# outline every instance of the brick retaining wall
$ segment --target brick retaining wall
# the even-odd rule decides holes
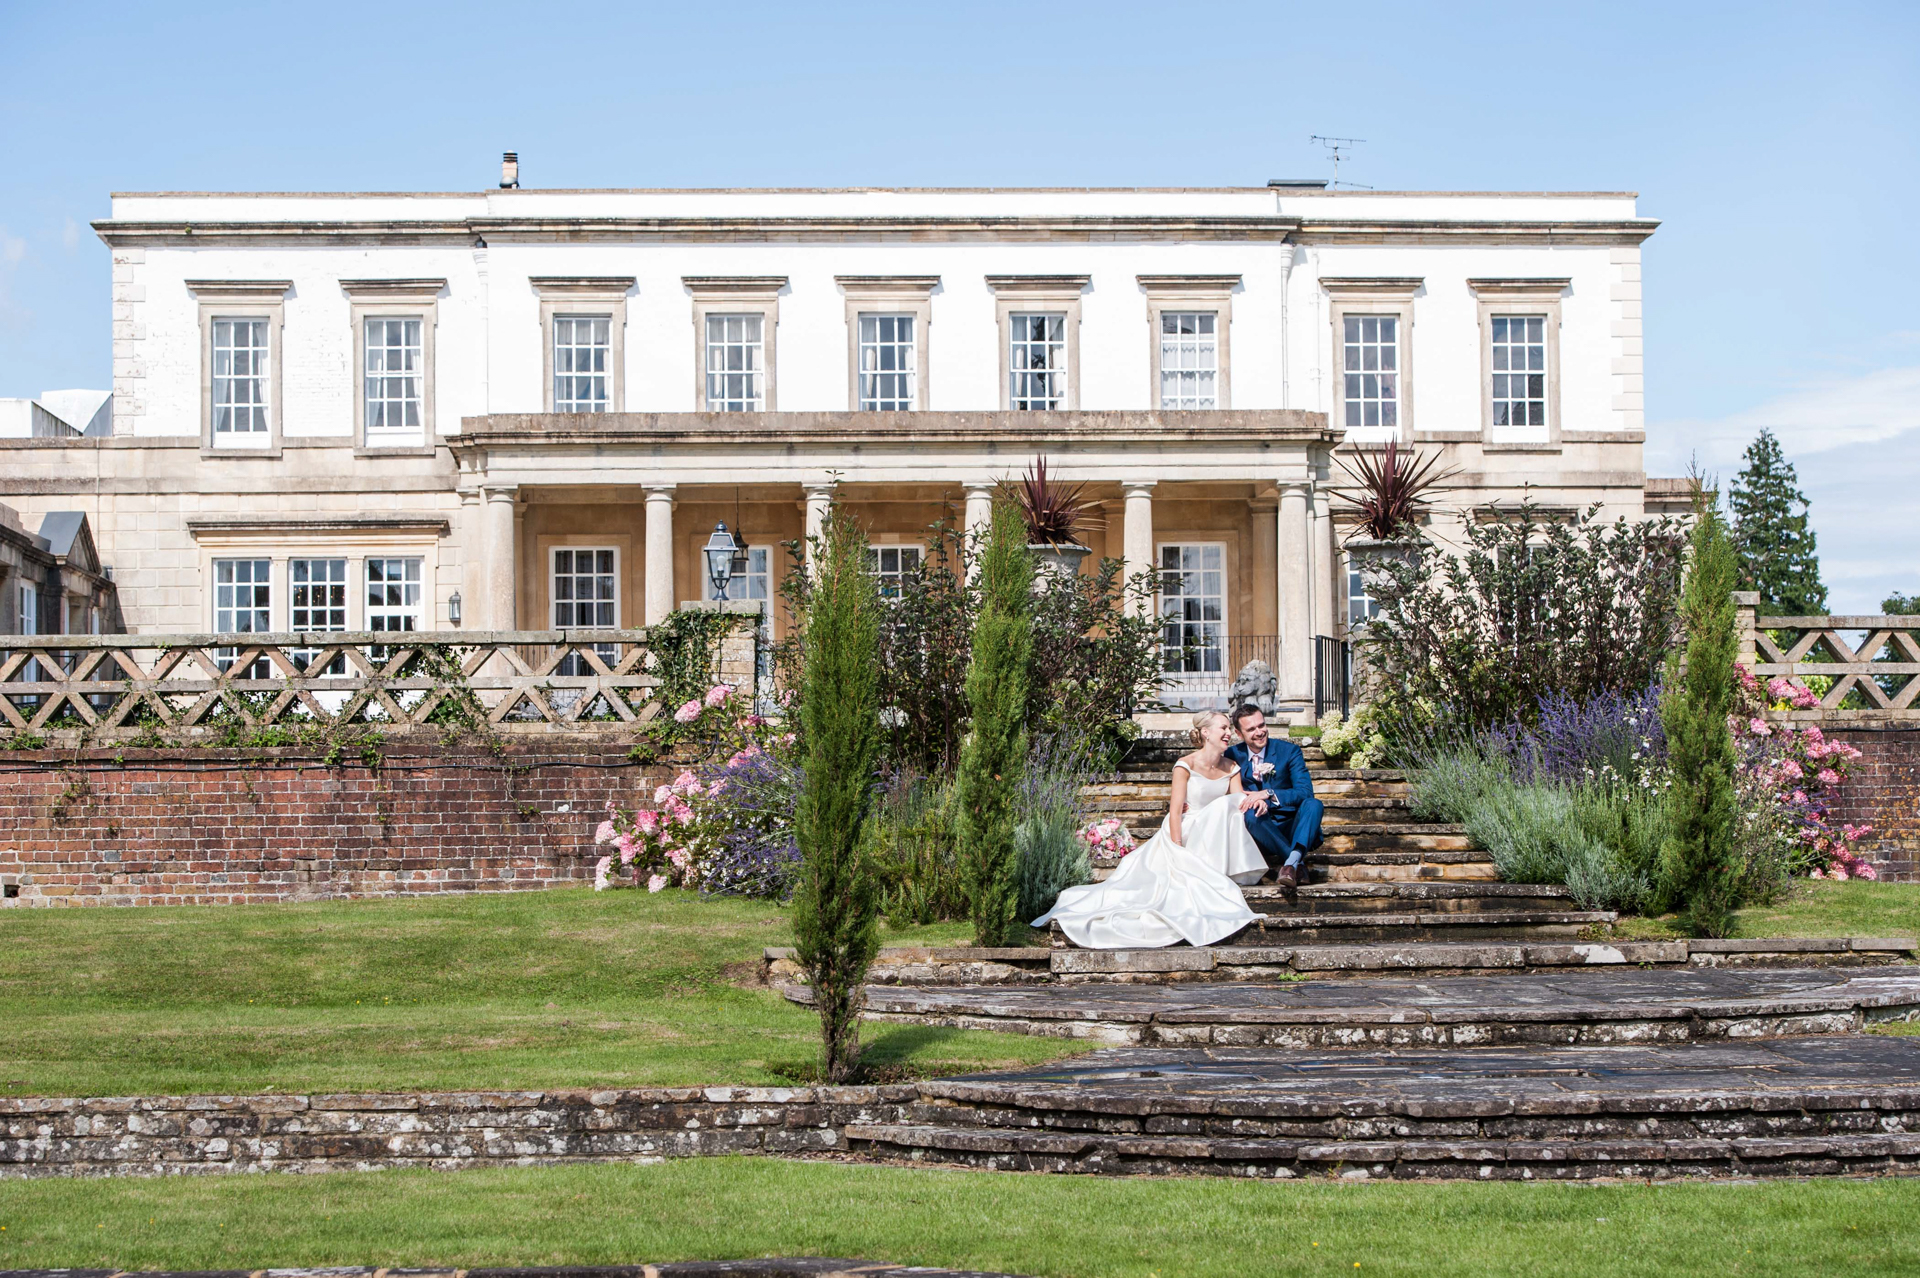
[[[1825,731],[1828,738],[1847,742],[1864,753],[1837,796],[1831,817],[1837,822],[1873,825],[1874,831],[1862,844],[1884,881],[1920,882],[1920,725],[1876,729],[1836,728]]]
[[[837,1088],[657,1088],[611,1091],[70,1098],[0,1098],[0,1177],[155,1175],[278,1170],[312,1172],[422,1166],[442,1170],[485,1166],[621,1161],[736,1153],[795,1153],[846,1150],[845,1127],[851,1123],[901,1123],[920,1094],[912,1084]]]
[[[0,906],[205,904],[538,888],[591,878],[590,839],[609,798],[627,806],[668,773],[664,766],[636,764],[624,743],[543,738],[505,742],[502,748],[387,742],[377,768],[354,758],[331,765],[310,753],[284,750],[44,750],[0,753],[0,891]]]

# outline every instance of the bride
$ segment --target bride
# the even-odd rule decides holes
[[[1223,754],[1233,738],[1227,715],[1217,710],[1196,713],[1190,736],[1197,749],[1175,762],[1168,814],[1158,832],[1144,845],[1126,856],[1106,881],[1064,889],[1051,911],[1031,924],[1040,928],[1056,921],[1075,946],[1106,949],[1166,946],[1184,940],[1195,946],[1210,944],[1235,933],[1259,916],[1249,910],[1238,885],[1256,884],[1268,871],[1267,863],[1246,828],[1242,815],[1242,783],[1239,768]]]

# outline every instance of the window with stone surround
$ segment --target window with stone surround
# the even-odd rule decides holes
[[[1400,423],[1400,384],[1399,317],[1392,315],[1348,314],[1343,317],[1342,368],[1345,427],[1352,428],[1398,428]]]
[[[1219,351],[1216,312],[1162,310],[1160,314],[1159,361],[1159,408],[1171,410],[1202,410],[1218,408]]]
[[[1008,316],[1009,407],[1014,410],[1059,410],[1067,407],[1068,355],[1066,333],[1067,316],[1060,312],[1016,312]]]
[[[212,320],[212,427],[215,446],[259,447],[270,438],[269,395],[271,325],[266,317],[226,317]]]
[[[551,318],[552,338],[553,411],[557,413],[603,413],[611,411],[610,370],[612,317],[605,315],[556,314]]]
[[[417,316],[381,316],[367,317],[363,323],[364,368],[363,373],[363,419],[367,446],[377,446],[385,441],[412,445],[423,439],[423,320]]]
[[[1365,577],[1363,561],[1350,555],[1346,561],[1347,597],[1347,629],[1349,636],[1354,635],[1360,628],[1379,614],[1380,603],[1371,597]]]
[[[705,316],[706,334],[705,358],[707,410],[715,412],[756,412],[766,410],[764,316],[758,313],[735,314],[711,313]]]
[[[1162,668],[1168,675],[1217,677],[1222,674],[1226,636],[1225,547],[1222,543],[1161,543],[1159,609],[1162,625]]]
[[[1491,393],[1492,425],[1496,427],[1547,427],[1547,317],[1538,315],[1495,315],[1490,318]]]
[[[552,625],[557,629],[579,628],[608,629],[618,627],[618,553],[616,549],[603,547],[564,547],[551,550],[551,577]]]
[[[344,632],[349,629],[347,560],[343,558],[301,558],[290,558],[288,565],[289,629],[296,633]],[[320,648],[296,648],[288,654],[304,670],[319,654]],[[336,656],[320,674],[341,675],[346,673],[344,656]]]
[[[863,314],[857,316],[858,366],[858,408],[863,411],[911,411],[918,408],[915,383],[917,371],[915,316],[908,314]]]

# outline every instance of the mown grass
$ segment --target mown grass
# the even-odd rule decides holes
[[[1733,936],[1743,938],[1856,936],[1861,937],[1920,937],[1920,885],[1857,881],[1838,882],[1800,880],[1786,898],[1770,906],[1752,906],[1738,912]],[[1685,935],[1673,915],[1655,918],[1623,917],[1616,925],[1614,935],[1622,939],[1670,939]]]
[[[518,1088],[782,1082],[806,1076],[817,1061],[818,1018],[753,982],[763,946],[792,943],[787,911],[768,903],[661,893],[560,891],[260,906],[15,911],[0,912],[0,1095]],[[863,1030],[873,1068],[898,1077],[1018,1064],[1060,1057],[1074,1049],[1058,1041],[910,1026],[870,1026]],[[958,924],[884,934],[883,943],[952,942],[966,935]]]
[[[401,1266],[557,1265],[790,1255],[824,1255],[1048,1276],[1248,1278],[1287,1274],[1578,1276],[1910,1274],[1920,1271],[1920,1180],[1663,1185],[1367,1184],[1058,1177],[723,1158],[653,1165],[179,1179],[0,1182],[0,1268],[248,1269],[355,1264]]]

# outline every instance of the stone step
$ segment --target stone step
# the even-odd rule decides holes
[[[1361,782],[1383,785],[1408,786],[1406,774],[1398,770],[1376,769],[1337,769],[1329,767],[1311,769],[1316,793],[1324,787]],[[1171,783],[1172,773],[1170,769],[1157,767],[1143,770],[1126,769],[1116,773],[1100,775],[1087,782],[1087,786],[1126,785],[1158,788],[1162,794]]]
[[[925,1081],[898,1121],[853,1122],[844,1131],[850,1153],[1001,1170],[1118,1174],[1199,1174],[1259,1177],[1566,1179],[1891,1173],[1920,1167],[1920,1041],[1865,1036],[1704,1045],[1612,1047],[1556,1046],[1381,1051],[1106,1049],[1039,1071]]]
[[[1096,951],[1031,945],[1022,947],[883,947],[868,975],[874,985],[944,986],[1101,983],[1268,982],[1314,977],[1443,976],[1540,973],[1586,967],[1698,967],[1707,968],[1882,967],[1910,962],[1916,947],[1915,938],[1847,938],[1843,937],[1601,942],[1417,942],[1396,944],[1188,947]],[[790,947],[768,947],[763,954],[763,978],[771,985],[783,985],[806,980]]]
[[[1641,1044],[1763,1039],[1797,1035],[1857,1033],[1872,1023],[1920,1017],[1920,976],[1911,968],[1717,968],[1685,966],[1646,969],[1616,963],[1536,973],[1519,979],[1510,974],[1405,978],[1370,976],[1318,979],[1018,984],[999,986],[867,986],[864,1013],[867,1019],[1148,1046],[1227,1047],[1442,1047],[1529,1044]],[[1165,962],[1215,966],[1229,949],[1155,951]],[[1111,965],[1119,951],[1061,951],[1066,967]],[[1249,949],[1238,956],[1282,966],[1296,951]],[[811,1003],[810,990],[788,985],[782,992],[794,1002]],[[1525,966],[1527,946],[1514,946],[1515,967]]]
[[[1509,883],[1497,881],[1462,882],[1402,881],[1396,882],[1326,883],[1304,884],[1292,890],[1266,884],[1242,890],[1250,908],[1261,914],[1309,914],[1319,916],[1365,916],[1406,911],[1480,913],[1511,911],[1547,911],[1571,909],[1572,893],[1565,886]]]
[[[1327,831],[1324,845],[1306,857],[1303,881],[1310,884],[1333,882],[1498,881],[1500,876],[1488,852],[1474,847],[1464,834],[1451,833],[1458,827],[1382,824],[1370,826],[1352,826]],[[1095,864],[1094,880],[1104,880],[1115,867]],[[1152,831],[1134,837],[1144,843]]]
[[[1282,912],[1290,902],[1270,901],[1277,912],[1266,914],[1214,948],[1282,946],[1300,944],[1372,944],[1440,941],[1579,939],[1587,929],[1610,930],[1617,916],[1611,911],[1548,910],[1459,911],[1449,910],[1338,914]],[[1056,924],[1053,930],[1056,945],[1068,945]]]
[[[1323,829],[1355,825],[1412,824],[1414,820],[1406,799],[1332,796],[1321,799],[1324,807],[1322,819]],[[1118,817],[1126,821],[1130,830],[1151,832],[1159,827],[1167,812],[1167,799],[1162,795],[1157,797],[1133,796],[1111,797],[1087,805],[1088,820]]]

